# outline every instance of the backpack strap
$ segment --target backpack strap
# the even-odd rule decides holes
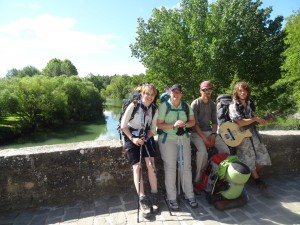
[[[165,116],[166,115],[171,111],[173,111],[177,112],[177,116],[178,115],[180,111],[185,111],[187,117],[187,121],[189,121],[189,108],[188,104],[184,101],[181,101],[181,104],[182,108],[180,109],[176,109],[172,108],[170,102],[166,101],[165,103],[167,108]],[[166,143],[165,142],[167,138],[167,133],[162,130],[163,129],[158,129],[157,132],[160,135],[164,135],[162,141],[162,143]],[[188,138],[190,136],[189,132],[191,131],[191,128],[187,128],[186,127],[185,132]]]

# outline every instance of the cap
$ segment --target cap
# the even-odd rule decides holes
[[[182,86],[179,84],[175,84],[169,89],[172,91],[176,89],[177,89],[182,92]]]
[[[207,88],[212,88],[212,84],[208,81],[203,81],[200,85],[200,89]]]

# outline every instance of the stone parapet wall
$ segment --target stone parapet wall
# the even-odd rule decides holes
[[[110,141],[97,141],[36,147],[16,149],[0,150],[0,211],[9,211],[19,209],[30,208],[45,205],[62,204],[76,200],[87,199],[108,194],[120,193],[126,191],[134,189],[131,168],[122,152],[122,148],[117,139]],[[269,131],[267,132],[262,132],[263,140],[270,152],[273,166],[264,171],[264,175],[273,176],[283,174],[288,174],[299,173],[300,169],[299,158],[300,160],[300,131]],[[163,177],[163,165],[159,154],[156,160],[156,166],[158,171],[160,184],[164,186]]]

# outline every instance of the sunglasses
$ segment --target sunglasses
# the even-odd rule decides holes
[[[205,88],[201,89],[203,92],[213,91],[212,90],[212,88]]]

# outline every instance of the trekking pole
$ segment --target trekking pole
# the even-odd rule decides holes
[[[177,152],[178,156],[177,157],[177,163],[178,167],[177,171],[178,177],[178,197],[180,197],[181,187],[182,185],[183,193],[184,191],[184,181],[185,180],[181,181],[181,176],[183,172],[184,164],[183,146],[183,141],[181,136],[176,136],[178,137],[177,148]],[[184,175],[183,178],[184,180]],[[181,186],[180,185],[181,183]]]
[[[150,160],[150,165],[151,165],[157,180],[158,186],[159,186],[161,190],[163,190],[161,185],[159,181],[158,180],[157,171],[153,164],[148,150],[147,145],[145,145],[146,151]],[[169,212],[170,216],[172,216],[171,210],[169,204],[168,204],[166,195],[164,192],[163,196]]]
[[[137,223],[139,223],[139,219],[140,203],[140,190],[142,171],[142,146],[141,144],[140,151],[140,155],[139,168],[140,166],[139,171],[139,179],[138,194],[138,204],[137,219]]]

